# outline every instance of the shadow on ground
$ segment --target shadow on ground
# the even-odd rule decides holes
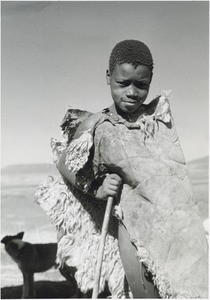
[[[75,291],[67,281],[53,282],[55,281],[36,281],[35,284],[36,296],[34,297],[38,299],[43,298],[72,298],[74,295]],[[1,288],[1,299],[19,299],[21,298],[22,290],[22,285],[17,286],[7,287]]]
[[[35,284],[36,295],[35,297],[36,299],[59,298],[91,298],[92,294],[92,291],[90,291],[85,295],[80,292],[78,296],[75,293],[75,289],[69,282],[65,281],[58,281],[60,282],[52,281],[36,281]],[[1,288],[1,299],[19,299],[21,298],[22,290],[22,284],[17,286],[5,287]],[[106,288],[104,292],[99,295],[98,298],[105,298],[110,295],[110,294],[107,288]]]

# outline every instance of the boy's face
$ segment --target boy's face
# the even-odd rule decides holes
[[[146,66],[140,65],[135,68],[132,64],[124,63],[125,64],[116,65],[114,70],[111,76],[108,70],[107,73],[107,83],[110,84],[111,94],[116,106],[121,110],[126,113],[132,113],[136,111],[143,104],[147,97],[152,77],[152,73],[150,69]]]

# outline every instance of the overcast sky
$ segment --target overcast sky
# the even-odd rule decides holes
[[[51,137],[61,138],[59,125],[66,111],[70,107],[83,109],[96,112],[112,104],[109,88],[106,84],[105,75],[110,52],[116,43],[124,39],[138,39],[146,43],[150,48],[154,58],[154,73],[153,80],[148,98],[148,102],[164,89],[173,89],[171,104],[172,111],[183,150],[187,161],[208,155],[208,89],[209,79],[208,72],[209,66],[208,55],[209,51],[208,30],[209,11],[207,2],[191,1],[137,2],[43,2],[1,2],[2,24],[2,167],[13,164],[49,162],[51,154],[49,142]]]

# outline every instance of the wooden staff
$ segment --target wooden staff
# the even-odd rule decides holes
[[[92,299],[94,299],[98,297],[100,281],[101,270],[103,258],[103,254],[104,250],[106,236],[107,234],[110,216],[113,202],[113,197],[109,196],[111,197],[108,197],[105,213],[102,228],[101,237],[100,242],[97,259],[96,269],[95,274],[93,291],[92,295]]]

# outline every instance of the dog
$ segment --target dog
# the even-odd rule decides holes
[[[5,244],[5,249],[6,251],[18,265],[18,266],[22,273],[23,277],[23,283],[22,298],[35,298],[34,277],[34,273],[47,271],[49,269],[57,266],[56,261],[57,243],[40,244],[33,244],[23,241],[24,232],[21,232],[16,235],[10,236],[5,236],[1,241],[1,243]]]
[[[21,232],[16,235],[10,236],[5,236],[1,241],[1,243],[5,244],[5,249],[6,251],[18,265],[18,266],[22,273],[23,277],[23,281],[22,298],[35,298],[34,273],[43,272],[49,269],[54,266],[58,267],[57,266],[56,261],[57,247],[57,243],[41,244],[33,244],[23,241],[24,232]],[[86,294],[82,293],[78,286],[75,278],[76,268],[68,266],[64,263],[63,265],[59,267],[59,271],[69,284],[69,287],[73,295],[71,298],[91,298],[92,290],[88,291]],[[110,294],[108,287],[106,286],[105,290],[97,298],[107,298]]]

